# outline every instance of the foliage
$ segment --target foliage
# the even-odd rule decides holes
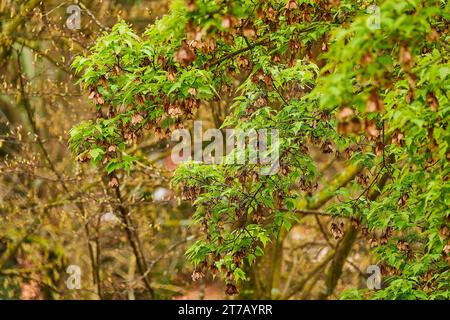
[[[117,197],[108,193],[103,180],[103,173],[90,166],[80,166],[71,155],[68,146],[68,131],[77,123],[84,122],[88,125],[95,112],[80,86],[76,84],[77,76],[70,66],[75,56],[85,53],[95,40],[121,17],[132,23],[139,30],[143,30],[148,23],[168,10],[166,0],[149,3],[129,1],[76,1],[81,9],[80,30],[68,29],[66,22],[70,15],[66,10],[73,3],[57,0],[5,0],[0,3],[0,286],[0,299],[151,299],[150,291],[146,288],[127,234],[123,218],[117,207]],[[124,155],[117,163],[112,162],[106,169],[120,168],[129,173],[121,181],[121,201],[125,202],[134,232],[132,240],[139,238],[149,269],[147,278],[152,277],[152,284],[158,287],[158,298],[167,298],[188,293],[190,287],[182,285],[183,279],[190,274],[183,254],[192,234],[183,223],[189,213],[189,206],[180,207],[168,194],[169,180],[167,170],[151,159],[137,158],[140,154],[162,156],[166,151],[165,147],[150,136],[145,143],[126,148],[129,156]],[[67,270],[70,265],[80,268],[80,289],[73,289],[66,285],[72,274]],[[102,136],[112,140],[118,137],[105,126],[91,126],[91,134],[100,131]],[[96,148],[90,153],[101,165],[102,148]],[[166,199],[154,197],[158,190],[164,190]]]
[[[447,0],[260,0],[175,0],[154,2],[121,0],[77,1],[81,14],[81,29],[73,30],[66,25],[68,3],[58,0],[3,0],[0,5],[0,295],[1,299],[121,299],[224,298],[222,292],[245,299],[450,299],[449,127],[449,5]],[[247,133],[247,145],[210,164],[192,160],[175,166],[169,153],[175,149],[171,136],[178,129],[192,129],[192,120],[202,120],[206,128],[237,129]],[[277,162],[249,161],[260,141],[250,134],[262,129],[269,133],[266,155],[279,151]],[[377,264],[382,274],[381,290],[368,289],[366,266]],[[81,267],[81,288],[75,291],[67,285],[69,264]]]
[[[238,293],[234,283],[247,279],[246,264],[252,264],[268,243],[279,237],[282,228],[288,228],[300,221],[298,212],[304,205],[315,201],[320,172],[314,163],[314,145],[324,153],[349,158],[348,163],[360,168],[354,183],[336,191],[339,200],[332,202],[327,209],[333,216],[351,219],[367,239],[377,256],[387,279],[382,290],[366,294],[378,299],[449,299],[449,288],[449,174],[450,140],[448,127],[450,74],[448,50],[448,32],[449,6],[446,1],[378,1],[381,12],[381,28],[374,28],[366,11],[369,3],[364,1],[192,1],[173,1],[170,13],[149,26],[142,36],[137,36],[125,22],[120,22],[108,33],[99,38],[86,56],[77,58],[73,64],[76,71],[82,71],[81,82],[90,93],[99,115],[95,121],[79,125],[71,130],[71,147],[81,160],[91,159],[107,165],[108,174],[132,165],[123,157],[124,145],[142,134],[144,128],[166,138],[193,117],[197,109],[211,103],[231,100],[228,117],[223,121],[222,128],[258,129],[273,128],[280,132],[280,169],[276,175],[260,175],[260,165],[186,163],[176,170],[172,183],[181,188],[184,199],[192,201],[196,209],[192,222],[201,226],[205,236],[188,249],[187,256],[195,265],[194,280],[203,277],[205,269],[221,273],[227,284],[227,294]],[[334,234],[344,233],[337,225]]]

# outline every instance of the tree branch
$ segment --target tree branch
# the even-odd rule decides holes
[[[13,17],[10,21],[6,23],[0,35],[0,61],[3,62],[8,54],[8,48],[13,42],[9,39],[12,33],[21,25],[24,20],[28,15],[42,0],[30,0],[24,4],[18,14]]]

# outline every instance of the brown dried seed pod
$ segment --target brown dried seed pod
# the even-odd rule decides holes
[[[225,292],[226,294],[231,296],[236,295],[240,294],[239,293],[239,291],[235,285],[231,283],[227,283]]]
[[[192,280],[195,281],[196,281],[203,278],[205,275],[203,271],[199,268],[197,268],[193,271],[192,276]]]
[[[331,224],[330,231],[335,239],[338,240],[342,239],[344,235],[344,224],[343,222],[337,223],[332,222],[334,223]]]
[[[398,240],[397,247],[400,252],[408,252],[410,251],[410,247],[408,242],[404,240],[400,240],[399,242]]]

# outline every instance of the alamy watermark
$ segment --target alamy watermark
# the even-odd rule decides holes
[[[77,30],[81,28],[81,8],[77,5],[71,5],[67,7],[66,12],[71,15],[67,18],[66,23],[67,28],[71,30]]]
[[[373,290],[377,289],[377,290],[381,289],[381,280],[382,282],[380,266],[375,265],[369,265],[367,268],[366,273],[370,275],[366,280],[366,284],[368,289]]]
[[[368,28],[372,30],[376,30],[381,28],[381,14],[380,7],[375,5],[370,5],[369,7],[368,5],[366,12],[370,15],[367,20],[367,24]]]
[[[226,129],[222,130],[213,128],[206,130],[203,134],[203,126],[202,121],[194,121],[193,134],[193,138],[190,131],[186,129],[178,129],[173,131],[171,140],[180,142],[172,148],[171,158],[173,163],[178,164],[182,162],[193,160],[207,164],[219,164],[223,162],[226,164],[256,164],[259,166],[261,175],[272,175],[277,173],[279,169],[279,137],[278,130],[274,129],[251,129],[246,131],[238,129]],[[204,147],[204,142],[212,141],[209,144]]]
[[[66,285],[68,289],[73,290],[77,290],[81,289],[81,268],[77,265],[69,265],[66,270],[66,271],[69,275],[69,276],[66,281]]]

